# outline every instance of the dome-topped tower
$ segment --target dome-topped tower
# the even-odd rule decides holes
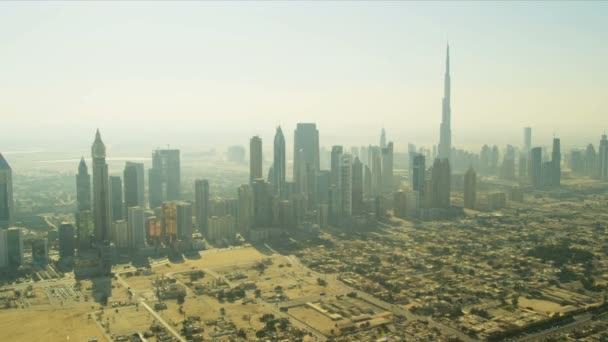
[[[96,133],[95,140],[92,146],[92,158],[96,159],[97,158],[105,158],[106,154],[106,150],[105,145],[102,140],[100,134],[99,129],[97,129]]]

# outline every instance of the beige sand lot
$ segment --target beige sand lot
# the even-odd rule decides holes
[[[2,331],[2,340],[11,341],[86,341],[91,337],[95,337],[100,341],[104,341],[104,337],[93,319],[89,320],[87,318],[88,312],[83,308],[79,309],[75,308],[65,309],[50,309],[14,310],[0,311],[0,331]]]

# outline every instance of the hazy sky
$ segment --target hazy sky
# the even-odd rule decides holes
[[[296,122],[316,121],[321,131],[322,145],[344,142],[376,143],[383,124],[398,147],[412,140],[421,144],[438,142],[446,40],[450,41],[452,56],[452,118],[454,146],[466,146],[493,141],[520,143],[522,126],[533,126],[535,143],[547,144],[555,131],[566,145],[597,141],[608,124],[608,2],[428,2],[190,2],[30,2],[0,2],[0,149],[57,144],[68,141],[89,146],[97,126],[110,144],[174,145],[246,144],[250,135],[260,134],[269,145],[276,125],[281,124],[290,143]]]

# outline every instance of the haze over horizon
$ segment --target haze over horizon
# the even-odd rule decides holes
[[[288,143],[292,141],[296,122],[317,122],[323,145],[376,143],[383,125],[399,151],[409,142],[427,146],[438,142],[446,40],[450,42],[452,63],[452,125],[454,146],[474,149],[484,143],[521,145],[523,126],[534,128],[534,144],[549,145],[554,132],[565,145],[575,146],[597,141],[606,127],[608,72],[603,64],[608,60],[608,48],[603,40],[608,32],[608,3],[431,3],[299,2],[225,3],[221,2],[139,3],[30,3],[4,2],[0,4],[0,41],[4,49],[0,57],[0,88],[3,94],[0,104],[3,132],[0,143],[4,149],[77,146],[88,150],[96,127],[100,129],[113,154],[112,146],[140,146],[146,150],[169,144],[179,147],[245,145],[251,135],[260,134],[268,147],[276,125],[283,125]]]

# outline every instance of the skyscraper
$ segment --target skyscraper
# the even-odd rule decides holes
[[[413,157],[412,178],[412,189],[419,192],[421,195],[423,192],[426,177],[425,156],[421,154],[417,154]]]
[[[111,209],[112,217],[112,221],[123,220],[123,200],[122,181],[119,176],[109,176],[110,188]]]
[[[181,192],[180,184],[181,180],[180,159],[180,150],[176,149],[160,149],[153,152],[152,157],[152,167],[149,171],[149,196],[150,208],[156,208],[161,206],[162,202],[167,201],[179,200]]]
[[[59,254],[60,258],[73,257],[76,245],[75,234],[75,227],[71,224],[67,223],[63,223],[59,226],[58,230],[59,250]]]
[[[451,89],[449,44],[448,44],[446,54],[446,67],[444,79],[444,95],[442,105],[442,121],[440,127],[439,158],[442,159],[450,159],[451,149]]]
[[[524,127],[524,150],[526,154],[526,155],[530,152],[532,139],[532,128],[530,127]]]
[[[606,134],[603,134],[600,141],[599,148],[599,155],[598,159],[599,169],[599,178],[603,180],[608,180],[608,138]]]
[[[464,176],[464,208],[471,209],[475,209],[476,203],[476,189],[477,185],[476,180],[476,174],[472,167],[469,167]]]
[[[342,189],[342,168],[343,146],[333,146],[331,152],[331,185],[336,187],[336,190],[339,195],[334,198],[335,205],[332,206],[332,211],[330,214],[335,218],[341,216],[342,210],[342,202],[343,198]]]
[[[239,232],[243,234],[248,233],[252,225],[253,221],[253,196],[251,188],[248,184],[242,184],[238,189],[238,204],[237,227]]]
[[[130,248],[138,248],[146,246],[145,216],[143,207],[137,206],[132,206],[127,209],[128,227],[128,239]]]
[[[11,226],[13,222],[14,208],[12,174],[12,169],[0,152],[0,228],[7,228]]]
[[[344,217],[348,217],[352,216],[352,156],[348,154],[344,154],[341,158],[341,174],[340,178],[341,202],[341,215]]]
[[[384,128],[384,126],[381,131],[380,141],[380,145],[379,145],[381,149],[383,149],[387,147],[386,132]]]
[[[437,158],[433,165],[431,174],[432,192],[432,208],[442,208],[446,209],[450,207],[450,190],[451,176],[449,160],[445,158],[441,159]]]
[[[19,266],[23,263],[24,255],[24,234],[22,228],[13,227],[6,230],[7,251],[8,257],[8,265],[15,268]]]
[[[94,233],[95,241],[100,242],[106,241],[110,239],[111,218],[110,195],[109,187],[108,166],[105,161],[106,153],[106,149],[100,135],[99,130],[97,130],[94,142],[92,146],[93,184],[93,204],[94,226]]]
[[[355,157],[354,161],[352,165],[352,213],[355,215],[360,215],[363,211],[363,165],[358,157]]]
[[[286,192],[285,186],[286,176],[286,156],[285,139],[282,131],[280,126],[277,127],[274,139],[274,146],[273,171],[272,183],[275,191],[281,198],[285,198]]]
[[[144,198],[144,164],[127,161],[123,172],[124,200],[125,208],[128,208],[136,206],[145,207]]]
[[[371,156],[371,170],[373,179],[372,180],[372,192],[373,196],[379,195],[382,190],[382,168],[381,151],[378,146],[373,146],[370,148]]]
[[[304,157],[303,159],[315,172],[319,170],[319,132],[314,123],[298,123],[295,132],[294,130],[294,159],[298,152],[296,151],[302,150]],[[296,179],[295,173],[298,167],[299,160],[295,159],[294,160],[294,179]]]
[[[76,176],[77,202],[77,211],[86,210],[91,210],[91,178],[88,172],[88,169],[84,158],[81,158],[78,169],[78,173]]]
[[[195,181],[195,210],[196,224],[199,231],[201,233],[204,235],[208,233],[209,204],[209,184],[208,180],[203,180],[199,179]]]
[[[534,187],[541,187],[542,161],[542,151],[541,147],[536,147],[531,149],[530,155],[529,172],[530,181]]]
[[[388,193],[393,190],[394,183],[393,160],[393,142],[389,142],[387,146],[381,150],[382,152],[382,180],[383,192]]]
[[[263,162],[262,145],[262,141],[259,136],[255,136],[250,139],[250,184],[252,184],[255,180],[259,178],[263,178]]]
[[[560,142],[560,138],[553,138],[552,161],[552,167],[551,184],[554,186],[560,186],[561,180],[561,159]]]
[[[176,203],[176,221],[177,237],[181,240],[188,241],[192,239],[193,228],[192,213],[192,205],[187,202],[181,201]]]
[[[273,204],[272,202],[273,198],[270,184],[263,179],[260,178],[255,180],[252,187],[253,191],[254,226],[260,228],[267,228],[272,226],[273,216]]]

